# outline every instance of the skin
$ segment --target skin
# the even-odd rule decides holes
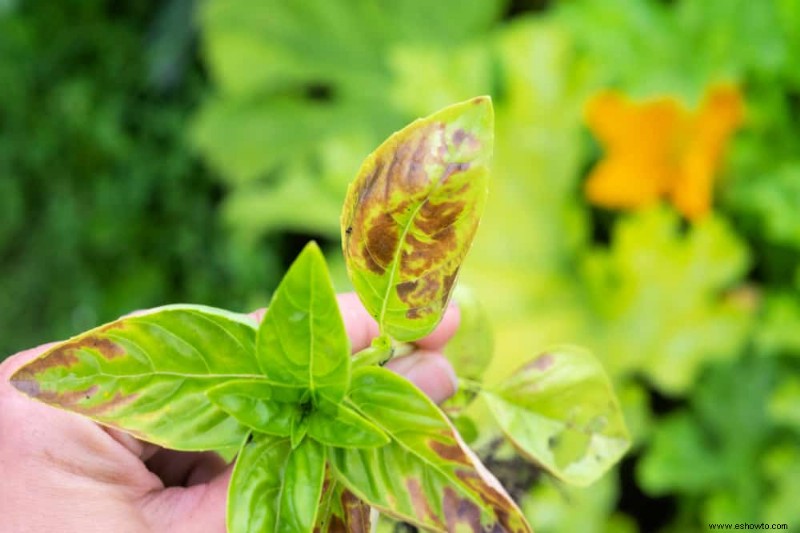
[[[51,531],[90,532],[117,532],[224,533],[226,497],[232,466],[225,464],[216,454],[175,452],[140,441],[120,432],[103,427],[81,416],[34,401],[13,388],[8,381],[16,370],[45,351],[51,345],[44,345],[12,355],[0,365],[0,519],[3,531],[22,533]],[[417,342],[418,349],[410,355],[393,360],[386,366],[407,377],[435,401],[441,402],[455,392],[455,374],[440,350],[456,331],[459,321],[458,309],[451,305],[438,328],[429,336]],[[365,348],[378,333],[377,326],[353,293],[339,295],[339,303],[354,352]],[[260,319],[264,310],[252,313]]]

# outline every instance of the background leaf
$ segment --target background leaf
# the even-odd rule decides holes
[[[313,440],[305,439],[294,449],[288,439],[264,435],[254,434],[252,441],[245,443],[238,456],[229,487],[227,525],[228,531],[238,533],[286,532],[296,533],[313,531],[315,523],[317,506],[320,500],[325,470],[325,449]]]
[[[485,390],[482,394],[507,437],[524,456],[538,463],[561,479],[579,485],[586,485],[594,481],[619,460],[630,445],[630,441],[618,401],[600,363],[587,351],[566,347],[553,350],[539,356],[513,374],[499,386]]]
[[[288,386],[307,389],[313,398],[319,395],[336,403],[344,397],[350,378],[350,347],[323,255],[314,242],[306,246],[290,268],[278,288],[259,328],[256,344],[259,362],[263,372],[269,379]]]
[[[240,444],[246,433],[245,428],[206,398],[205,392],[211,388],[232,379],[258,376],[260,372],[255,357],[255,323],[250,317],[200,306],[177,305],[154,309],[135,316],[126,317],[87,332],[50,348],[40,357],[18,370],[11,379],[15,387],[43,402],[88,416],[101,423],[127,431],[144,440],[177,450],[205,450],[226,448]]]
[[[528,532],[530,528],[519,510],[499,484],[471,453],[441,412],[422,392],[405,379],[379,367],[360,368],[354,372],[352,387],[347,401],[390,436],[392,443],[375,449],[331,449],[330,461],[337,478],[360,498],[390,515],[436,531],[457,531],[461,526],[481,531],[499,528],[511,532]]]
[[[447,108],[415,122],[393,135],[366,159],[348,190],[342,216],[343,248],[350,278],[364,305],[377,320],[382,332],[402,341],[416,340],[430,332],[440,320],[448,301],[462,262],[472,242],[485,203],[489,165],[493,148],[493,112],[490,98],[480,97]]]

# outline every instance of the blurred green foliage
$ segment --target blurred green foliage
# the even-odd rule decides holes
[[[198,65],[192,65],[190,19],[187,13],[167,27],[162,27],[182,4],[174,1],[163,8],[159,2],[127,4],[93,0],[78,2],[22,2],[0,8],[0,292],[3,304],[0,310],[0,357],[48,341],[61,339],[135,309],[177,301],[189,301],[238,308],[264,302],[278,269],[280,257],[266,243],[245,250],[226,240],[215,213],[223,190],[190,150],[185,138],[185,126],[205,85]]]
[[[192,141],[232,187],[223,212],[233,230],[247,235],[300,229],[336,238],[336,216],[345,186],[363,158],[390,130],[446,104],[485,92],[494,95],[497,117],[496,161],[490,199],[478,239],[463,274],[494,320],[497,358],[485,375],[491,382],[543,347],[563,341],[587,345],[600,356],[615,379],[640,447],[623,469],[622,486],[606,480],[602,487],[549,492],[544,484],[534,487],[526,504],[537,531],[699,530],[705,521],[770,520],[790,523],[794,516],[786,491],[798,488],[778,466],[796,457],[798,384],[788,378],[797,368],[800,298],[798,294],[800,182],[798,117],[800,113],[800,2],[731,0],[576,0],[550,3],[537,11],[525,10],[525,2],[397,2],[378,10],[372,2],[227,2],[210,0],[201,11],[203,49],[215,89],[195,119]],[[602,89],[613,89],[635,100],[668,95],[693,110],[709,88],[720,81],[738,85],[746,105],[745,123],[725,154],[712,215],[690,224],[666,204],[626,213],[602,211],[587,205],[581,190],[587,172],[602,155],[586,128],[583,112],[587,99]]]
[[[522,502],[537,531],[702,531],[708,521],[772,521],[800,528],[800,417],[800,52],[800,0],[564,0],[560,2],[471,0],[331,1],[178,0],[125,7],[95,0],[76,5],[0,1],[0,292],[8,303],[0,311],[4,353],[80,330],[133,308],[181,300],[239,309],[262,300],[300,235],[322,238],[337,257],[338,216],[346,187],[366,155],[392,131],[445,105],[487,92],[496,106],[496,156],[489,201],[479,235],[462,275],[493,319],[496,357],[484,376],[491,381],[552,343],[584,344],[600,357],[614,380],[638,446],[619,470],[592,487],[572,490],[541,479]],[[667,96],[694,110],[709,87],[721,82],[736,84],[745,103],[745,117],[717,172],[712,215],[689,223],[667,204],[623,212],[589,206],[581,190],[587,175],[603,155],[583,116],[587,100],[608,88],[637,101]]]

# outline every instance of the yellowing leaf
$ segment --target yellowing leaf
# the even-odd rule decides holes
[[[402,341],[416,340],[430,332],[438,323],[447,304],[462,262],[474,237],[486,198],[488,170],[493,144],[493,113],[489,97],[479,97],[444,109],[426,118],[418,120],[393,135],[368,157],[348,190],[342,216],[342,239],[349,275],[364,305],[377,320],[383,333]]]
[[[330,465],[336,477],[359,498],[392,516],[433,531],[503,531],[511,533],[525,533],[531,531],[523,515],[501,486],[460,439],[445,416],[423,393],[407,380],[383,368],[365,367],[354,371],[351,391],[347,401],[389,436],[392,442],[382,447],[365,449],[331,448],[329,454]]]
[[[177,450],[203,450],[227,448],[239,445],[246,434],[245,428],[207,398],[205,391],[234,379],[257,378],[261,374],[255,356],[256,325],[249,317],[202,306],[176,305],[158,308],[106,324],[51,347],[41,356],[18,370],[10,379],[15,387],[40,401],[87,416],[103,424],[126,431],[144,440]]]
[[[523,455],[539,464],[559,478],[576,485],[586,485],[594,481],[619,460],[629,446],[630,442],[619,404],[611,385],[600,364],[589,352],[574,348],[562,348],[539,356],[516,372],[499,386],[482,394],[507,437]]]

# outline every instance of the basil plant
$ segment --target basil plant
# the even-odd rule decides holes
[[[365,351],[353,356],[324,258],[316,244],[308,244],[284,276],[260,324],[248,315],[197,305],[169,305],[119,319],[54,346],[12,376],[13,386],[35,399],[77,413],[151,443],[180,451],[215,451],[236,458],[228,495],[227,526],[231,533],[267,532],[368,531],[375,511],[431,531],[532,531],[520,509],[465,443],[446,414],[411,383],[381,366],[399,349],[429,334],[439,323],[451,297],[459,270],[476,232],[486,197],[493,142],[493,109],[489,97],[479,97],[441,110],[396,132],[368,157],[348,190],[341,221],[343,250],[350,278],[364,306],[379,324],[380,334]],[[591,483],[621,457],[628,445],[627,432],[609,381],[594,358],[581,350],[567,349],[541,354],[495,387],[481,387],[474,372],[464,386],[483,400],[517,451],[566,482]],[[462,329],[469,326],[469,311],[465,308]]]

